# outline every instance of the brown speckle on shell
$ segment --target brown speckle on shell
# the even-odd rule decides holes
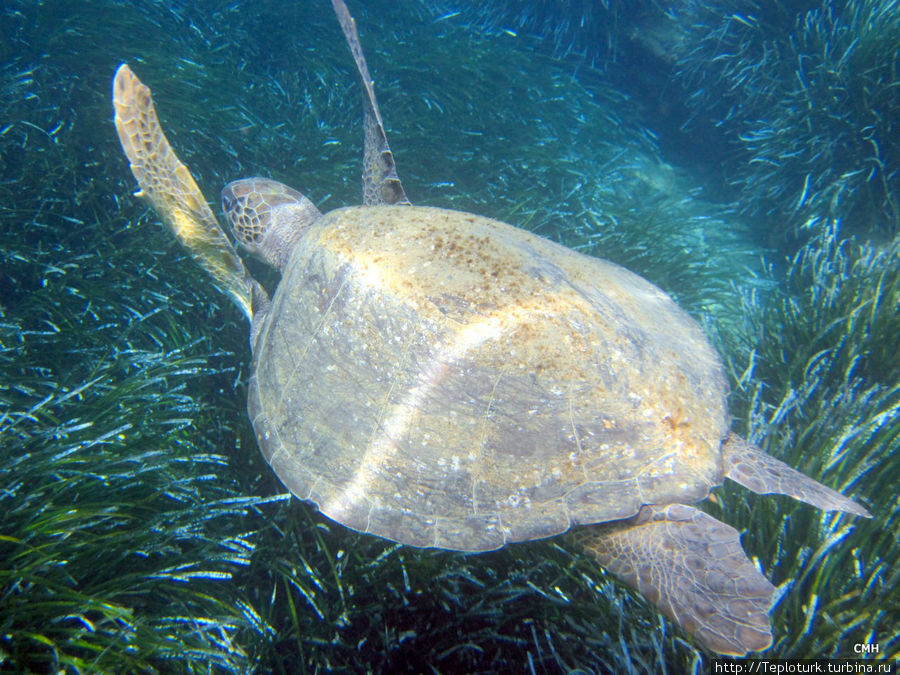
[[[719,445],[726,432],[725,386],[718,360],[697,325],[660,290],[621,267],[574,252],[500,222],[460,212],[407,207],[352,207],[328,213],[310,229],[291,257],[255,353],[256,373],[251,386],[251,414],[265,455],[283,481],[300,497],[314,501],[326,515],[353,528],[409,544],[476,551],[563,532],[572,525],[631,517],[646,503],[699,500],[721,479]]]

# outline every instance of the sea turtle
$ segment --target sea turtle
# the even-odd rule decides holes
[[[251,277],[185,166],[176,157],[159,124],[149,90],[124,63],[113,78],[114,124],[143,196],[250,319],[253,368],[249,386],[249,413],[264,457],[291,492],[342,525],[408,545],[476,552],[567,532],[599,562],[635,587],[711,651],[739,655],[771,645],[768,611],[774,588],[743,553],[738,531],[691,506],[728,478],[758,493],[783,493],[818,507],[869,516],[864,508],[758,449],[729,431],[726,379],[719,358],[695,322],[658,288],[620,266],[578,253],[507,224],[468,213],[409,205],[397,174],[354,23],[342,0],[332,0],[362,80],[365,112],[364,205],[337,209],[324,215],[302,194],[264,177],[237,181],[222,190],[222,206],[240,244],[278,269],[282,276],[273,298]]]

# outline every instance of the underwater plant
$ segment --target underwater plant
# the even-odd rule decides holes
[[[900,117],[900,12],[894,0],[773,3],[737,0],[715,2],[684,2],[667,9],[664,29],[667,56],[694,118],[685,124],[699,130],[716,128],[734,151],[725,158],[726,178],[737,190],[742,212],[765,227],[798,229],[831,218],[842,219],[848,232],[858,228],[889,237],[900,230],[900,129],[897,121]]]
[[[859,485],[872,495],[891,490],[900,478],[896,450],[900,445],[900,265],[900,239],[885,245],[862,244],[841,235],[836,223],[821,229],[790,259],[778,282],[763,299],[758,292],[745,293],[744,325],[722,336],[733,359],[736,397],[747,416],[741,425],[774,453],[817,475],[833,475],[841,488]],[[734,506],[744,498],[728,494],[729,510],[764,527],[754,544],[764,565],[771,568],[784,593],[776,604],[774,619],[792,627],[777,638],[771,652],[787,658],[849,657],[849,645],[865,642],[880,643],[879,659],[896,659],[900,652],[897,630],[900,612],[896,589],[898,576],[885,562],[897,554],[900,502],[894,497],[882,501],[870,520],[851,529],[831,518],[765,505],[756,500],[740,509]],[[849,538],[858,545],[846,547]]]
[[[140,54],[194,87],[171,87],[170,111],[199,132],[203,154],[192,158],[214,186],[252,166],[301,164],[290,148],[315,148],[315,159],[328,168],[315,183],[327,192],[356,193],[355,132],[359,111],[341,104],[340,58],[328,60],[329,44],[320,40],[317,63],[302,46],[293,49],[327,85],[291,70],[275,78],[279,63],[243,48],[238,58],[258,57],[258,68],[241,71],[222,36],[252,35],[231,2],[170,11],[159,5],[85,3],[74,16],[25,2],[4,7],[4,89],[0,163],[0,306],[2,310],[0,469],[4,485],[0,523],[0,671],[131,672],[196,672],[334,666],[352,670],[432,663],[468,671],[523,658],[534,664],[652,664],[695,657],[687,643],[666,644],[664,623],[608,580],[591,579],[571,554],[551,545],[483,560],[401,549],[339,530],[304,507],[288,507],[256,450],[243,408],[241,363],[247,348],[233,308],[218,301],[159,229],[114,197],[130,188],[107,168],[121,162],[107,108],[108,80],[116,53]],[[429,185],[436,198],[490,201],[548,228],[558,208],[527,196],[528,167],[514,155],[493,166],[512,191],[478,174],[491,171],[491,156],[522,138],[529,122],[512,109],[494,124],[522,130],[515,140],[495,134],[466,152],[479,160],[458,187]],[[548,119],[573,110],[556,97],[576,82],[559,74],[542,97]],[[443,106],[449,116],[471,104],[439,90],[431,101],[413,100],[410,106]],[[418,64],[426,71],[451,53],[466,31],[449,29],[440,53]],[[469,52],[472,73],[494,58],[485,46]],[[548,157],[556,153],[554,129],[548,122],[543,131]],[[247,141],[239,152],[222,139],[236,136]],[[434,129],[421,128],[422,144],[434,142]],[[305,117],[286,113],[302,106],[315,112]],[[523,70],[530,57],[523,51],[517,58]],[[600,106],[587,100],[585,116]]]
[[[358,201],[358,93],[327,4],[296,19],[281,3],[258,2],[256,14],[233,2],[137,3],[91,0],[74,6],[13,0],[0,8],[0,121],[0,578],[0,672],[61,670],[67,672],[289,672],[297,669],[495,671],[691,672],[708,659],[644,601],[559,542],[538,542],[482,556],[413,550],[350,533],[284,496],[256,449],[244,409],[247,347],[238,312],[209,289],[204,277],[135,202],[117,197],[132,189],[108,111],[109,79],[120,59],[137,57],[165,96],[173,137],[209,192],[233,178],[268,168],[277,179],[317,186],[320,204]],[[420,19],[427,11],[372,1],[359,8],[374,72],[406,180],[417,201],[486,213],[626,265],[674,293],[709,329],[722,328],[721,351],[733,362],[734,404],[738,430],[769,438],[768,450],[815,474],[828,476],[854,491],[871,495],[875,519],[863,529],[836,530],[813,514],[727,490],[719,497],[750,551],[786,590],[776,609],[773,655],[824,655],[869,629],[887,658],[898,656],[897,541],[896,464],[885,454],[899,443],[890,394],[895,350],[896,261],[873,248],[813,246],[807,256],[824,249],[816,273],[788,281],[781,266],[765,275],[755,246],[730,211],[700,203],[678,180],[657,176],[659,155],[626,96],[594,87],[602,77],[535,55],[529,36],[476,36],[453,16],[435,24],[396,20],[407,11]],[[841,367],[815,371],[826,386],[802,388],[806,362],[827,347],[881,377],[882,390],[843,389]],[[778,405],[790,390],[803,391],[802,404]],[[810,282],[841,293],[804,296]],[[509,89],[483,84],[480,72]],[[279,46],[269,52],[262,31]],[[834,448],[840,461],[821,461]]]
[[[757,0],[663,3],[653,1],[596,3],[529,3],[527,8],[514,1],[447,7],[502,31],[506,26],[532,37],[540,49],[579,64],[601,64],[609,77],[645,107],[648,124],[656,131],[670,161],[694,165],[712,177],[717,171],[728,198],[740,206],[741,213],[769,235],[798,231],[831,218],[842,219],[845,232],[863,231],[889,238],[900,229],[900,208],[896,196],[900,182],[900,92],[900,56],[896,47],[900,39],[900,13],[894,0],[761,2]]]

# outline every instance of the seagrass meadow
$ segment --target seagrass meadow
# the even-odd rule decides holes
[[[562,56],[578,53],[585,61],[603,66],[618,64],[609,76],[642,102],[652,114],[651,127],[661,131],[660,143],[674,156],[689,162],[702,160],[716,170],[705,178],[757,228],[780,240],[829,219],[844,219],[851,230],[872,237],[890,238],[900,232],[898,110],[900,106],[900,10],[896,0],[788,0],[782,3],[753,0],[594,2],[566,2],[567,12],[561,14],[556,3],[537,0],[524,12],[518,3],[484,3],[478,15],[483,22],[543,34],[547,50]]]
[[[164,128],[209,199],[231,178],[265,174],[301,189],[324,210],[360,201],[361,111],[352,62],[328,2],[191,2],[151,3],[91,0],[76,4],[9,0],[0,9],[0,395],[0,673],[702,672],[711,657],[639,597],[568,546],[565,536],[475,556],[404,547],[346,530],[285,493],[259,454],[244,407],[250,358],[245,321],[138,199],[111,120],[110,85],[116,66],[126,60],[153,89]],[[746,551],[779,589],[772,612],[775,641],[767,657],[852,657],[857,643],[878,643],[877,660],[900,658],[900,296],[898,3],[780,3],[777,17],[758,2],[683,3],[677,13],[649,3],[532,2],[378,2],[352,3],[401,176],[412,201],[492,216],[628,267],[666,290],[703,325],[728,367],[734,428],[777,457],[867,505],[873,519],[852,519],[724,485],[701,507],[740,530]]]

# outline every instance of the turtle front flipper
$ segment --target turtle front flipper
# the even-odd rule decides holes
[[[599,525],[574,532],[572,536],[606,568],[636,589],[687,632],[708,648],[718,653],[738,656],[768,648],[772,641],[768,610],[775,589],[746,556],[740,544],[739,533],[733,528],[690,506],[675,504],[665,507],[646,506],[633,518],[608,525]]]
[[[248,318],[252,320],[253,307],[268,306],[265,292],[251,277],[211,210],[187,167],[177,157],[160,126],[149,88],[138,79],[125,63],[116,72],[113,83],[113,102],[115,110],[115,123],[122,147],[130,162],[130,167],[140,187],[136,195],[147,199],[157,213],[181,242],[213,277],[219,286],[233,298]]]
[[[826,511],[842,511],[864,517],[871,517],[870,513],[863,507],[847,497],[809,477],[757,448],[735,434],[730,434],[722,445],[723,458],[726,477],[759,494],[783,494],[804,502]]]
[[[408,205],[409,203],[397,173],[393,155],[389,147],[377,102],[372,78],[369,73],[355,24],[343,0],[332,0],[334,9],[356,64],[364,92],[365,130],[363,183],[364,205]]]

